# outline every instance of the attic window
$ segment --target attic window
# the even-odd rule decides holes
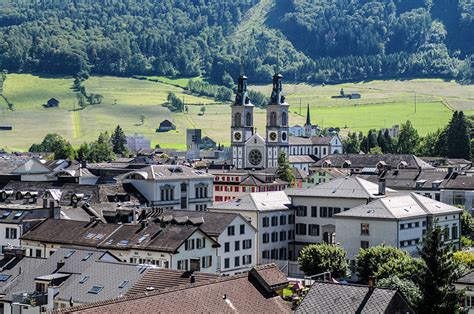
[[[82,260],[85,261],[89,259],[93,254],[92,252],[90,252],[86,253],[86,254]]]
[[[7,281],[11,276],[11,275],[4,274],[0,274],[0,281],[3,282]]]
[[[65,258],[70,258],[75,252],[75,250],[72,250],[68,252],[64,257]]]
[[[13,219],[17,219],[21,217],[23,214],[23,212],[18,212],[14,215]]]
[[[124,280],[119,286],[118,288],[121,289],[125,287],[128,283],[129,281],[128,280]]]
[[[79,283],[82,284],[86,282],[89,278],[88,276],[84,276],[80,279]]]
[[[127,245],[129,241],[127,240],[121,240],[119,243],[119,245]]]
[[[92,286],[92,288],[87,292],[93,294],[97,294],[101,291],[102,291],[104,287],[102,286]]]
[[[8,217],[11,213],[11,211],[7,211],[3,212],[3,213],[1,218],[4,219]]]

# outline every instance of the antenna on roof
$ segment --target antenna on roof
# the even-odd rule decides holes
[[[240,64],[240,76],[243,76],[244,74],[244,67],[243,56],[241,53],[239,62]]]
[[[280,60],[279,55],[279,51],[277,51],[277,59],[276,70],[276,74],[279,74],[279,64]]]

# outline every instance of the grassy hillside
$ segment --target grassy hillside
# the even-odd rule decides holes
[[[153,143],[168,147],[185,148],[185,129],[190,128],[202,128],[205,134],[219,142],[229,144],[230,110],[229,104],[217,103],[212,99],[190,95],[177,85],[186,86],[186,79],[177,80],[166,78],[158,78],[168,84],[134,79],[103,76],[92,76],[85,84],[88,93],[98,93],[104,96],[103,104],[88,107],[83,110],[77,110],[75,92],[71,89],[72,78],[49,77],[26,74],[9,74],[5,86],[5,94],[14,105],[16,111],[9,111],[4,103],[0,102],[0,124],[11,124],[15,129],[11,132],[0,132],[0,146],[12,150],[25,150],[33,143],[40,142],[47,133],[55,132],[61,134],[77,146],[83,142],[95,140],[101,131],[112,131],[117,124],[121,125],[127,134],[139,133],[151,138]],[[439,80],[414,80],[412,81],[376,81],[353,84],[329,85],[323,87],[304,84],[285,84],[284,89],[291,107],[290,124],[301,124],[305,122],[306,104],[310,104],[313,123],[326,127],[330,126],[349,127],[344,130],[365,130],[398,124],[410,119],[423,135],[445,125],[451,116],[451,108],[465,110],[467,114],[474,114],[474,86],[464,86]],[[173,113],[163,106],[169,91],[173,91],[188,104],[189,114]],[[346,92],[358,91],[363,95],[361,100],[331,99],[331,95],[337,95],[342,87]],[[165,133],[156,133],[159,122],[166,118],[171,119],[177,126],[177,130]],[[254,116],[259,133],[263,134],[265,127],[265,111],[257,108]],[[44,109],[41,105],[53,96],[61,101],[60,107]],[[251,88],[270,94],[271,86],[251,86]],[[204,116],[198,115],[203,104],[207,107]],[[146,115],[144,124],[140,124],[139,115]],[[417,101],[417,113],[414,112],[415,90]],[[300,98],[302,104],[301,117],[299,110]]]

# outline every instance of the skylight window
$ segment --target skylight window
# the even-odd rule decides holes
[[[72,256],[75,252],[75,250],[72,250],[68,252],[65,256],[65,258],[68,258]]]
[[[127,245],[129,241],[127,240],[121,240],[119,243],[119,245]]]
[[[8,217],[11,213],[11,211],[4,211],[2,215],[2,219],[4,219]]]
[[[93,254],[92,252],[90,252],[86,253],[86,254],[82,260],[85,261],[89,259]]]
[[[0,281],[3,282],[7,281],[11,276],[11,275],[4,274],[0,274]]]
[[[80,279],[79,283],[82,284],[86,282],[89,278],[88,276],[84,276]]]
[[[102,291],[104,287],[102,286],[92,286],[92,288],[87,292],[93,294],[97,294],[101,291]]]
[[[18,212],[14,215],[14,219],[16,219],[20,218],[23,214],[23,212]]]
[[[120,289],[124,288],[128,283],[129,281],[128,280],[124,280],[119,286]]]

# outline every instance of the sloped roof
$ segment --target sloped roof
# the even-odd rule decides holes
[[[462,277],[457,280],[456,279],[456,283],[466,284],[470,284],[470,285],[474,284],[474,270],[469,272]]]
[[[125,174],[124,177],[132,173],[137,173],[143,176],[147,180],[165,180],[172,179],[201,178],[212,178],[212,175],[203,171],[191,168],[181,165],[150,165],[144,168]]]
[[[330,160],[332,167],[342,168],[345,162],[348,160],[352,163],[349,168],[356,168],[373,167],[377,165],[380,161],[384,161],[389,168],[396,169],[401,162],[406,162],[406,168],[415,169],[433,169],[433,167],[414,155],[408,154],[385,154],[381,155],[377,154],[335,154],[326,156],[314,164],[318,167],[321,167],[325,161]]]
[[[295,189],[288,192],[290,196],[324,197],[345,198],[362,198],[367,199],[384,197],[384,195],[378,195],[379,188],[378,185],[358,177],[341,177],[316,186],[301,190],[297,190]],[[394,192],[393,190],[387,189],[386,192]]]
[[[221,210],[231,210],[254,211],[261,211],[284,210],[291,208],[291,202],[290,200],[284,191],[276,191],[272,192],[259,192],[247,194],[238,198],[219,204],[212,206],[212,209]]]
[[[336,217],[372,218],[385,219],[404,219],[424,216],[428,214],[448,214],[461,212],[462,210],[453,206],[442,203],[415,193],[411,193],[407,195],[388,197],[375,200],[365,205],[361,205],[346,211],[336,214]]]

